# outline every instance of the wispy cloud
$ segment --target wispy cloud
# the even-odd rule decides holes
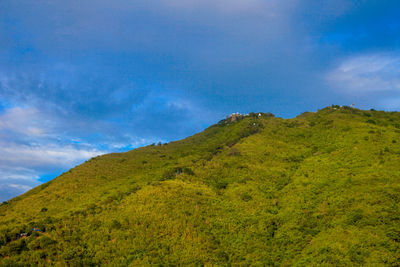
[[[50,117],[46,116],[35,108],[12,107],[4,110],[0,117],[0,191],[5,192],[22,193],[31,188],[39,184],[38,180],[43,174],[50,173],[58,173],[62,170],[66,169],[92,157],[106,152],[98,149],[93,146],[86,144],[77,143],[67,139],[60,140],[59,132],[56,131],[57,127],[53,122],[49,121]],[[0,194],[0,200],[6,200],[10,195],[10,193]]]
[[[374,107],[381,108],[388,110],[398,110],[400,107],[400,53],[371,53],[349,57],[343,60],[332,70],[325,77],[327,82],[331,88],[339,94],[341,94],[353,100],[356,99],[367,107],[365,103],[369,103],[370,107],[372,102]]]
[[[342,62],[333,70],[327,75],[327,81],[339,90],[348,94],[366,94],[374,92],[383,92],[387,91],[400,92],[400,54],[369,54],[347,58]]]
[[[36,186],[40,184],[39,182],[32,184],[32,186],[23,185],[19,184],[11,184],[6,180],[1,180],[0,178],[0,201],[5,201],[21,194],[27,191],[33,187],[34,186]]]

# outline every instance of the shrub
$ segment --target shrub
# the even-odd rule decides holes
[[[256,120],[251,120],[253,121],[250,121],[249,125],[241,129],[239,136],[240,138],[244,138],[257,133],[263,128],[263,125],[261,123],[254,121]]]
[[[11,256],[16,254],[20,254],[22,251],[27,250],[26,242],[25,239],[20,239],[13,242],[11,242],[5,246],[2,247],[0,251],[0,254],[4,256]]]
[[[129,194],[131,194],[135,193],[141,189],[142,187],[140,185],[136,185],[132,187],[128,190]]]
[[[231,148],[228,154],[228,156],[236,156],[240,155],[240,151],[239,150],[235,148]]]
[[[120,229],[122,226],[120,222],[116,220],[113,220],[111,224],[111,228],[114,229]]]
[[[351,225],[356,225],[359,221],[363,219],[363,211],[360,209],[356,209],[358,210],[352,211],[352,212],[348,214],[347,219],[347,223]]]
[[[386,233],[387,237],[388,237],[392,240],[396,242],[400,242],[400,228],[390,227],[391,228],[387,229]]]
[[[184,167],[182,171],[184,171],[182,172],[188,175],[192,175],[191,176],[195,175],[195,174],[192,169],[188,167]]]
[[[45,207],[43,208],[42,208],[40,212],[47,212],[49,210]]]
[[[292,155],[290,156],[286,158],[285,157],[285,161],[290,162],[300,163],[301,162],[304,160],[304,156],[302,155]]]
[[[237,138],[233,139],[227,140],[225,144],[229,147],[233,147],[240,139],[241,138]]]
[[[252,198],[252,196],[248,193],[247,192],[241,195],[241,199],[246,202],[250,201]]]
[[[37,250],[41,248],[40,244],[40,240],[35,237],[30,237],[28,241],[28,243],[27,247],[31,250]]]
[[[276,189],[279,190],[283,189],[283,188],[291,182],[291,178],[286,176],[287,175],[283,175],[283,176],[279,178],[276,184]]]
[[[188,175],[195,175],[195,174],[191,168],[187,167],[174,167],[176,168],[172,168],[165,171],[161,179],[161,181],[175,179],[177,175],[184,173]]]
[[[286,126],[289,128],[293,128],[298,126],[298,123],[293,121],[291,122],[286,123]]]
[[[351,261],[361,265],[365,264],[365,258],[369,256],[370,253],[366,250],[362,248],[363,247],[358,244],[354,244],[356,245],[351,246],[348,251],[348,255]]]
[[[209,153],[210,151],[211,155],[217,155],[223,148],[223,146],[221,145],[217,145],[219,146],[209,148],[208,151]]]
[[[228,183],[224,181],[217,181],[216,184],[216,188],[220,190],[221,189],[226,189],[228,187]]]
[[[161,181],[174,179],[176,178],[176,174],[177,174],[175,169],[169,169],[165,171],[162,176]]]
[[[364,112],[363,115],[367,117],[371,117],[372,115],[370,113]]]

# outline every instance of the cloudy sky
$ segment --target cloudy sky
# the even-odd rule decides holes
[[[4,201],[56,176],[93,156],[113,151],[123,151],[155,142],[176,140],[193,134],[225,117],[229,113],[258,111],[271,112],[282,117],[292,117],[304,111],[313,111],[331,104],[348,105],[354,102],[358,108],[369,109],[400,110],[400,1],[372,0],[150,0],[143,1],[131,0],[0,0],[0,200]]]

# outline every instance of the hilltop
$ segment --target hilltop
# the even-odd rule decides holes
[[[0,205],[0,266],[37,265],[83,266],[108,265],[115,266],[138,265],[261,265],[305,266],[326,265],[389,265],[400,266],[400,113],[332,106],[313,112],[306,112],[292,119],[282,119],[267,113],[236,114],[195,135],[179,141],[139,148],[125,153],[114,153],[93,158],[50,181]]]

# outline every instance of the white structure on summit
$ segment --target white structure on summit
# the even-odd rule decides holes
[[[239,114],[239,112],[235,113],[232,113],[229,118],[231,122],[237,121],[239,118],[243,117],[243,115]]]

